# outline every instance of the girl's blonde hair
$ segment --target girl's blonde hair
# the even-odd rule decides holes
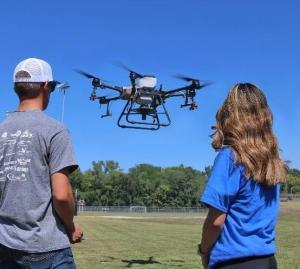
[[[264,93],[254,85],[249,83],[241,83],[235,85],[230,91],[223,105],[218,111],[216,115],[216,125],[212,127],[215,131],[213,135],[212,145],[216,150],[226,145],[230,146],[234,150],[235,156],[235,161],[239,164],[243,164],[245,168],[245,176],[252,179],[257,182],[272,186],[278,183],[285,182],[287,177],[287,165],[279,156],[278,142],[273,132],[272,127],[273,118]]]

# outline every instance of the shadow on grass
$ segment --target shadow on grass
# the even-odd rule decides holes
[[[183,260],[170,260],[165,264],[155,260],[153,256],[152,256],[148,258],[148,260],[137,259],[127,260],[120,260],[124,263],[127,263],[127,265],[122,266],[125,267],[130,268],[136,265],[142,265],[155,264],[166,265],[174,267],[182,267],[184,262]]]
[[[157,264],[162,264],[159,262],[154,260],[154,259],[153,255],[151,258],[150,256],[148,260],[137,259],[127,260],[120,260],[124,263],[128,263],[124,267],[130,268],[135,265],[140,265]]]

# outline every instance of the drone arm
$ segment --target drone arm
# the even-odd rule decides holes
[[[185,97],[185,95],[181,93],[182,94],[168,94],[163,96],[163,98],[164,100],[171,97]]]
[[[185,98],[184,104],[181,105],[181,109],[183,107],[190,107],[190,110],[193,110],[197,108],[197,105],[194,100],[195,93],[195,89],[199,88],[195,86],[198,86],[194,83],[191,83],[193,84],[183,87],[168,91],[163,92],[163,99],[167,99],[167,98],[180,96]],[[176,93],[180,91],[185,91],[185,93]]]
[[[111,101],[114,101],[122,98],[123,90],[123,88],[121,87],[115,86],[111,86],[106,84],[102,84],[102,83],[97,86],[95,86],[93,87],[93,91],[90,97],[90,100],[99,100],[99,103],[102,104],[107,104]],[[98,96],[96,95],[96,91],[97,87],[103,89],[108,89],[117,91],[120,94],[114,97],[108,98],[104,96]]]
[[[107,88],[108,89],[114,90],[119,92],[121,95],[123,92],[123,88],[118,86],[112,86],[105,84],[100,84],[100,86],[98,87],[105,89]]]
[[[161,92],[164,94],[162,95],[167,95],[174,94],[174,93],[186,90],[190,90],[194,88],[193,85],[193,84],[186,86],[174,89],[175,90],[165,91]]]
[[[120,99],[120,97],[121,95],[114,97],[108,98],[104,96],[97,96],[92,94],[90,97],[90,100],[95,101],[95,100],[99,100],[99,103],[102,104],[109,104],[109,102],[114,101]]]

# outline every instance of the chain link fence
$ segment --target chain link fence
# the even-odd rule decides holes
[[[203,207],[157,207],[135,206],[87,206],[82,203],[78,203],[77,209],[77,213],[84,212],[98,212],[119,213],[123,213],[121,212],[128,213],[203,213],[207,212],[207,208]],[[300,200],[300,194],[282,194],[281,197],[281,201],[283,202],[287,202],[293,200]]]
[[[207,212],[207,208],[199,207],[167,207],[163,208],[157,207],[133,206],[92,206],[78,205],[77,211],[78,213],[83,212],[93,212],[122,213],[163,213],[200,213]]]

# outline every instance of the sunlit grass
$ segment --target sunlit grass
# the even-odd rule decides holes
[[[113,216],[120,215],[134,218],[132,219],[118,219],[102,218],[102,214],[85,214],[77,217],[76,220],[83,228],[85,236],[85,240],[81,243],[73,246],[73,249],[78,269],[90,269],[103,268],[107,269],[120,268],[141,268],[146,269],[154,268],[158,269],[173,268],[182,268],[184,269],[201,268],[199,258],[196,254],[196,245],[200,238],[203,219],[200,214],[150,214],[128,214],[124,213],[112,214]],[[300,233],[300,213],[296,211],[289,212],[283,211],[280,216],[277,228],[277,241],[278,249],[277,260],[280,269],[295,269],[300,268],[300,257],[299,253]],[[149,217],[143,220],[142,217]]]

